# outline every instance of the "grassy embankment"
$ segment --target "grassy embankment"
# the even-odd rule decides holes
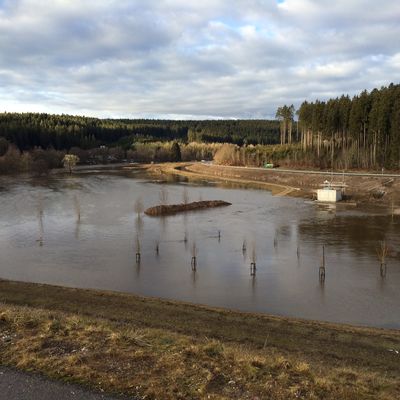
[[[28,370],[39,371],[50,376],[83,383],[112,392],[121,392],[149,399],[336,399],[400,399],[400,355],[393,350],[400,350],[400,331],[362,328],[235,312],[180,303],[114,293],[72,289],[41,285],[0,281],[0,363]]]
[[[283,183],[275,182],[271,182],[266,179],[260,179],[258,175],[253,172],[248,176],[243,173],[244,169],[238,171],[233,168],[222,168],[218,166],[206,166],[201,163],[190,162],[190,163],[183,162],[179,163],[145,164],[131,168],[142,168],[156,175],[175,175],[185,177],[191,180],[203,181],[206,179],[219,180],[232,185],[236,184],[242,187],[256,188],[270,190],[272,194],[281,196],[284,195],[311,197],[297,187],[290,186]]]
[[[306,170],[303,174],[284,172],[277,170],[272,171],[265,169],[242,168],[216,165],[209,165],[201,163],[166,163],[140,166],[150,172],[184,176],[192,180],[200,180],[209,179],[218,180],[247,187],[251,187],[270,190],[273,195],[283,196],[287,195],[296,197],[313,198],[316,191],[326,179],[335,183],[342,183],[343,176],[331,176],[329,172],[321,175],[308,174]],[[400,214],[400,179],[395,177],[375,176],[345,176],[344,179],[347,186],[345,194],[347,198],[360,204],[383,206],[396,214]]]

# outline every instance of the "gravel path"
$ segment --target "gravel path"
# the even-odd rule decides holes
[[[64,383],[47,379],[39,375],[21,372],[10,368],[0,366],[0,400],[64,400],[128,400],[133,398],[114,396],[110,396],[97,392],[90,391],[78,385]]]

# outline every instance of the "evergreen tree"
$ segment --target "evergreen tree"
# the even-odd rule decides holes
[[[182,160],[181,156],[181,152],[179,144],[175,141],[174,141],[171,148],[172,157],[172,161],[176,162],[180,162]]]

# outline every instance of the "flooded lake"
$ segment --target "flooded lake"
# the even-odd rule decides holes
[[[191,184],[184,182],[159,183],[138,172],[82,172],[69,176],[61,174],[43,178],[0,178],[0,278],[86,288],[104,289],[186,301],[247,311],[381,327],[400,328],[400,216],[392,217],[378,211],[361,211],[356,208],[319,206],[301,199],[274,197],[266,191],[223,186],[215,183]],[[167,194],[169,203],[181,203],[186,189],[190,200],[223,200],[231,202],[231,206],[159,218],[142,215],[139,220],[135,213],[135,202],[140,196],[145,208],[158,204],[162,187]],[[381,278],[377,248],[383,239],[389,246],[386,276]],[[318,276],[323,244],[325,248],[326,280],[321,284]],[[197,249],[197,270],[192,272],[191,261],[194,242]],[[257,269],[254,277],[250,275],[250,264],[255,253]],[[137,239],[140,243],[141,263],[136,263]],[[154,250],[159,241],[159,254]],[[246,240],[246,251],[241,250]]]

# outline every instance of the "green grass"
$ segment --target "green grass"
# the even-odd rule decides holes
[[[0,362],[68,380],[73,380],[108,391],[135,395],[149,399],[360,399],[400,399],[400,356],[390,349],[400,350],[400,331],[372,329],[244,313],[116,293],[63,288],[45,285],[0,281]]]

